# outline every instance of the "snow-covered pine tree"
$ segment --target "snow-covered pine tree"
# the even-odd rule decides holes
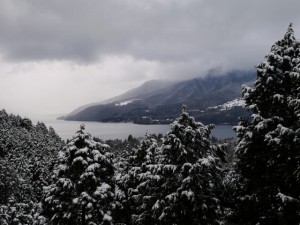
[[[294,36],[294,32],[291,24],[283,38],[272,46],[270,53],[266,55],[265,60],[257,66],[257,78],[253,88],[244,86],[242,91],[244,100],[246,101],[246,109],[253,113],[251,121],[241,120],[238,126],[235,127],[239,138],[239,142],[236,151],[238,159],[236,166],[237,173],[239,174],[240,189],[238,195],[237,206],[235,210],[236,214],[236,220],[242,224],[287,224],[291,225],[300,223],[300,168],[299,170],[300,162],[300,44]]]
[[[45,188],[45,195],[43,201],[43,213],[46,217],[50,218],[53,224],[60,225],[85,225],[112,224],[112,217],[111,213],[114,195],[114,181],[113,183],[114,169],[110,157],[106,157],[105,148],[108,147],[98,142],[93,141],[90,134],[84,131],[84,125],[81,125],[79,130],[73,138],[59,154],[59,164],[54,174],[54,183]]]
[[[43,123],[38,123],[36,126],[28,119],[13,115],[8,115],[4,109],[0,113],[0,224],[31,224],[42,225],[43,218],[38,215],[40,207],[39,201],[41,200],[42,187],[49,184],[49,173],[52,169],[52,166],[56,160],[58,151],[64,144],[54,131],[51,134]]]
[[[143,195],[143,200],[147,205],[151,204],[151,207],[143,207],[147,210],[152,210],[147,214],[143,213],[151,216],[150,221],[154,224],[217,224],[221,213],[218,195],[221,189],[221,167],[220,162],[224,155],[222,149],[218,146],[214,146],[209,139],[211,126],[205,126],[201,123],[195,122],[194,118],[189,116],[184,106],[181,115],[171,126],[171,130],[167,134],[162,144],[160,153],[155,158],[155,162],[146,166],[148,172],[144,172],[144,182],[138,185],[137,190]],[[139,216],[143,219],[141,212]]]
[[[126,164],[116,177],[117,185],[120,191],[117,196],[117,200],[120,204],[121,208],[119,211],[119,217],[127,224],[151,224],[149,218],[151,211],[151,205],[147,204],[144,200],[144,194],[139,191],[137,187],[144,182],[148,174],[146,166],[150,164],[154,163],[155,155],[157,154],[158,146],[157,141],[149,135],[147,133],[136,149],[133,149],[133,151],[127,160]]]

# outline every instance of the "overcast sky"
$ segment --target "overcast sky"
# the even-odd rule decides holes
[[[269,51],[273,43],[282,38],[290,22],[293,22],[296,38],[300,38],[300,0],[294,0],[101,0],[0,0],[0,108],[5,108],[8,112],[30,117],[39,114],[56,114],[67,113],[80,106],[88,103],[97,102],[122,93],[151,79],[186,79],[205,75],[209,70],[217,68],[221,71],[252,69]]]

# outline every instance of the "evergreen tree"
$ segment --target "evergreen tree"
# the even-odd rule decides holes
[[[104,150],[108,146],[92,140],[90,135],[84,131],[84,124],[73,138],[59,154],[59,164],[54,173],[53,184],[45,188],[45,195],[43,201],[43,213],[46,217],[50,218],[53,224],[62,225],[71,225],[78,224],[84,225],[112,224],[112,216],[111,212],[114,195],[114,184],[113,180],[114,170],[110,157]]]
[[[43,123],[38,123],[35,127],[29,119],[7,114],[4,109],[0,113],[0,224],[31,224],[39,225],[44,224],[45,218],[39,216],[40,206],[39,202],[41,197],[42,189],[43,185],[48,185],[50,172],[56,160],[56,156],[63,143],[54,130],[50,132]]]
[[[216,146],[212,144],[209,138],[210,132],[213,127],[212,125],[205,126],[201,123],[195,122],[194,118],[189,116],[185,107],[183,107],[182,114],[171,126],[171,131],[167,134],[162,146],[162,154],[159,160],[159,169],[155,168],[155,171],[162,176],[162,184],[159,197],[156,202],[154,208],[154,214],[161,223],[172,224],[217,224],[221,213],[219,197],[221,189],[222,174],[220,161],[224,158],[224,154],[220,146]]]
[[[243,86],[243,97],[246,103],[246,109],[253,113],[251,121],[241,120],[236,129],[239,138],[239,142],[236,151],[238,159],[236,165],[236,170],[239,176],[239,190],[236,211],[236,220],[242,224],[287,224],[291,225],[300,223],[300,167],[300,66],[300,43],[296,39],[291,25],[290,25],[283,39],[275,43],[272,47],[270,52],[262,63],[257,66],[257,78],[253,88]]]
[[[194,118],[190,117],[186,111],[184,106],[181,115],[172,125],[171,129],[164,138],[162,146],[158,149],[153,162],[145,165],[144,172],[137,174],[141,181],[135,190],[138,202],[142,203],[133,223],[138,224],[217,224],[221,213],[219,198],[219,194],[221,190],[222,172],[220,162],[224,155],[222,149],[218,146],[214,146],[209,139],[210,131],[212,127],[195,122]]]
[[[117,197],[117,205],[119,205],[119,216],[120,222],[123,222],[127,224],[146,224],[146,219],[142,220],[139,218],[148,216],[144,215],[151,212],[151,208],[147,210],[144,209],[145,203],[143,200],[143,194],[139,192],[136,188],[144,181],[144,174],[147,170],[146,166],[154,162],[154,158],[158,147],[156,140],[147,134],[140,142],[137,148],[132,151],[127,160],[119,160],[120,163],[122,163],[122,168],[116,178],[117,183],[119,190]],[[145,213],[143,216],[137,216],[141,211]]]

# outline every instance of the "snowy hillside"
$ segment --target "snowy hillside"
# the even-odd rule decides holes
[[[229,110],[235,107],[244,107],[245,105],[245,101],[243,99],[239,98],[240,99],[235,99],[231,101],[229,101],[223,104],[212,107],[208,107],[207,110],[213,110],[224,111]]]
[[[131,104],[136,101],[140,101],[140,99],[134,99],[130,100],[121,102],[115,104],[115,106],[124,106],[130,104]]]
[[[164,123],[168,124],[176,118],[180,109],[184,103],[191,110],[192,114],[197,120],[208,123],[236,123],[238,117],[244,116],[245,113],[242,111],[242,107],[236,107],[244,104],[236,98],[240,98],[241,84],[254,83],[254,73],[251,71],[233,71],[221,76],[214,75],[187,80],[167,83],[164,81],[150,81],[121,95],[101,103],[81,107],[69,114],[60,118],[65,120],[115,122],[130,122],[146,124],[157,123]],[[218,115],[222,112],[222,116]],[[232,107],[233,111],[230,110]]]

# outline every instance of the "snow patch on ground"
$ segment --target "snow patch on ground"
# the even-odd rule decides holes
[[[224,111],[229,110],[235,107],[244,107],[245,105],[245,101],[242,99],[234,99],[234,100],[227,102],[221,105],[219,105],[212,107],[208,107],[207,110],[210,110],[215,109],[220,111]]]
[[[138,101],[141,99],[131,99],[133,100],[123,101],[125,102],[116,103],[115,106],[123,106],[133,103],[134,101]]]

